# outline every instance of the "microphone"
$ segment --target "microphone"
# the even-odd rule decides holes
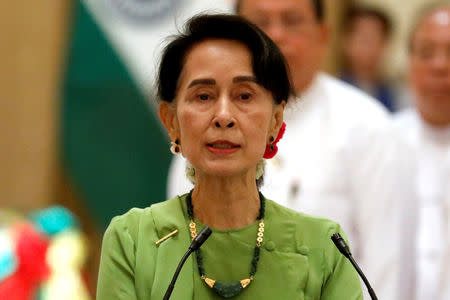
[[[378,300],[378,299],[375,293],[366,277],[354,259],[352,255],[349,247],[345,241],[339,233],[334,233],[331,238],[335,245],[338,249],[346,258],[350,260],[351,263],[354,267],[364,282],[366,286],[370,296],[372,300]]]
[[[200,232],[192,241],[187,251],[184,255],[179,263],[171,281],[165,294],[163,300],[168,300],[170,297],[174,288],[175,283],[182,268],[185,262],[191,253],[200,248],[205,241],[209,238],[212,232],[212,230],[207,226],[205,226]]]
[[[203,243],[209,238],[212,233],[212,231],[209,226],[205,226],[200,232],[192,241],[190,246],[189,247],[188,251],[192,251],[191,252],[195,251],[202,246]]]

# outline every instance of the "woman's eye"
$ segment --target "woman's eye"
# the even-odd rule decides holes
[[[240,99],[243,100],[249,100],[251,98],[251,94],[249,93],[243,93],[240,95]]]
[[[209,100],[210,98],[208,94],[200,94],[198,97],[199,99],[205,101],[205,100]]]

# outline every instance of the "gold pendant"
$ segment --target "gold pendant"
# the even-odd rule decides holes
[[[215,284],[216,280],[209,278],[205,277],[201,277],[210,288],[213,288],[214,284]],[[251,282],[252,280],[251,278],[247,278],[247,279],[240,280],[240,285],[241,283],[242,288],[246,288]]]
[[[208,278],[205,277],[204,280],[209,287],[212,288],[213,288],[214,284],[215,284],[215,280]]]
[[[240,281],[242,288],[246,288],[251,282],[251,279],[244,279]]]

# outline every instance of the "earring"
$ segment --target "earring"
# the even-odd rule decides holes
[[[180,153],[179,139],[178,138],[173,142],[171,142],[171,144],[170,151],[175,155],[181,154]]]
[[[185,173],[187,178],[188,178],[191,183],[195,185],[196,182],[195,177],[195,169],[192,164],[188,161],[186,159]]]
[[[277,144],[281,138],[282,138],[286,128],[286,124],[284,122],[279,130],[276,140],[273,136],[270,136],[269,141],[269,142],[266,146],[265,152],[263,158],[268,159],[273,158],[276,154],[278,150],[278,148]]]
[[[274,138],[273,136],[270,136],[269,142],[270,140],[270,145],[269,146],[271,151],[275,150],[274,149],[274,144],[273,146]]]
[[[256,171],[255,178],[257,180],[261,178],[264,174],[266,162],[264,159],[262,159],[257,163],[256,167]]]
[[[265,152],[263,158],[264,158],[268,159],[273,157],[276,153],[278,149],[276,145],[277,143],[274,138],[275,137],[271,136],[269,138],[269,142],[266,146]]]

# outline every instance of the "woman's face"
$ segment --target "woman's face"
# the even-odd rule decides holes
[[[174,105],[162,103],[160,109],[160,116],[169,132],[172,140],[179,138],[183,155],[188,159],[195,168],[198,175],[231,176],[255,172],[255,166],[262,157],[271,135],[275,138],[282,123],[284,105],[276,105],[270,92],[256,83],[251,64],[252,57],[246,46],[236,41],[217,39],[210,39],[197,44],[187,53],[184,66],[179,78],[177,94]]]

